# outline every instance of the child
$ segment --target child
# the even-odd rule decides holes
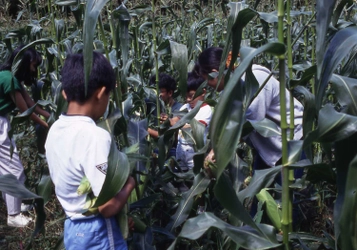
[[[9,113],[17,107],[21,113],[36,104],[35,103],[25,89],[24,85],[31,86],[33,80],[37,73],[37,67],[41,64],[42,60],[40,55],[34,48],[28,48],[23,54],[18,69],[13,76],[11,69],[14,59],[23,47],[23,45],[14,50],[10,57],[4,64],[0,66],[0,175],[13,174],[21,183],[25,183],[25,178],[24,169],[18,154],[14,141],[12,141],[8,134],[11,128],[8,118]],[[19,199],[3,193],[3,197],[6,202],[8,216],[7,219],[7,225],[13,227],[25,227],[32,220],[21,213],[21,199]],[[41,115],[47,118],[49,117],[49,113],[37,106],[30,117],[34,122],[48,129],[48,124],[37,115]]]
[[[182,130],[179,130],[178,141],[176,152],[176,159],[182,171],[186,171],[193,168],[193,156],[195,152],[194,147],[194,143],[184,138]],[[191,71],[188,76],[187,85],[187,90],[186,99],[187,103],[181,107],[180,111],[187,109],[189,113],[196,105],[198,101],[203,101],[207,90],[204,89],[202,94],[193,99],[195,95],[196,91],[199,87],[205,80]],[[205,139],[208,133],[210,120],[212,115],[212,110],[210,106],[204,103],[201,107],[199,111],[194,118],[201,123],[206,127],[204,135]],[[187,129],[191,126],[185,125],[182,129]]]
[[[110,91],[114,89],[115,83],[115,74],[110,64],[103,55],[97,52],[93,52],[93,64],[87,88],[87,95],[85,94],[84,65],[82,54],[68,55],[62,70],[62,80],[63,94],[68,103],[68,110],[66,114],[62,114],[50,129],[45,147],[51,178],[55,186],[56,194],[67,216],[64,228],[64,243],[67,250],[74,249],[127,249],[126,245],[114,216],[122,209],[135,185],[134,179],[130,176],[120,192],[106,203],[98,208],[99,213],[91,216],[82,216],[82,210],[85,206],[86,195],[77,195],[77,189],[84,175],[88,178],[94,195],[98,197],[105,179],[111,142],[111,135],[102,128],[97,127],[95,122],[104,114],[109,101]]]
[[[176,101],[173,97],[177,85],[176,80],[169,75],[164,73],[160,73],[159,76],[159,83],[160,96],[161,100],[165,103],[165,105],[171,109],[171,114],[172,114],[179,111],[182,106],[182,104]],[[159,135],[158,131],[150,128],[148,128],[148,132],[153,138],[157,138],[160,136]],[[156,76],[152,76],[150,79],[150,86],[155,86],[156,84]],[[161,120],[162,122],[168,119],[168,115],[164,113],[161,113]],[[153,114],[156,116],[156,109],[155,109]]]

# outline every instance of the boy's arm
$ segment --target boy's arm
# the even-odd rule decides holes
[[[123,187],[120,192],[117,193],[114,197],[104,204],[98,208],[99,213],[100,213],[106,218],[111,217],[115,215],[123,208],[126,203],[129,196],[135,186],[135,181],[133,177],[129,176],[128,180],[127,181]]]

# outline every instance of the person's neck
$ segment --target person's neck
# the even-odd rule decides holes
[[[93,111],[93,107],[91,107],[86,102],[82,104],[80,103],[75,102],[71,101],[73,102],[69,102],[68,107],[66,114],[69,115],[74,115],[87,116],[91,118],[95,121],[95,117]]]
[[[175,102],[176,101],[172,98],[171,98],[168,103],[168,106],[171,107],[172,107]]]

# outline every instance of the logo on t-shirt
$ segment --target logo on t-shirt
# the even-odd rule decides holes
[[[106,175],[107,173],[107,171],[108,165],[106,161],[105,163],[103,163],[99,165],[96,166],[97,169],[101,172]]]

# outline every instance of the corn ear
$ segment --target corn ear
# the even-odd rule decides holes
[[[88,193],[92,191],[91,189],[91,185],[89,181],[86,176],[84,176],[81,181],[80,184],[77,189],[77,193],[78,195],[82,195]]]

